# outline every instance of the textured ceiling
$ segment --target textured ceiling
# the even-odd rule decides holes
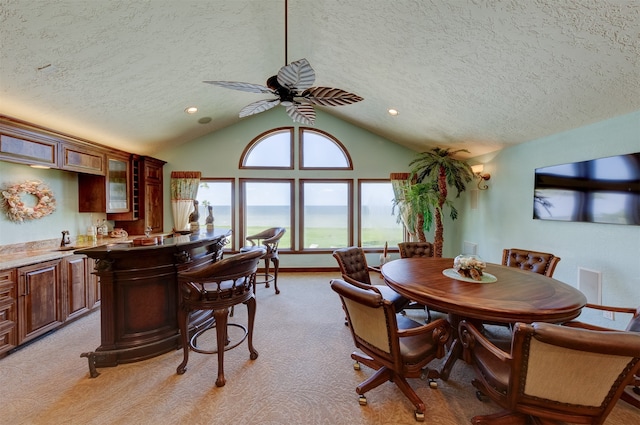
[[[342,88],[362,96],[364,101],[348,106],[318,108],[419,152],[433,146],[465,148],[477,155],[634,111],[640,110],[640,1],[632,0],[288,0],[288,62],[306,57],[316,72],[316,85]],[[262,84],[285,63],[284,0],[65,0],[0,0],[0,113],[135,153],[152,154],[167,146],[182,143],[237,122],[240,108],[267,95],[235,91],[201,83],[205,80],[233,80]],[[194,105],[200,109],[196,115],[186,115],[184,108]],[[395,118],[386,113],[391,106],[401,113]],[[213,118],[207,125],[197,123],[203,117]]]

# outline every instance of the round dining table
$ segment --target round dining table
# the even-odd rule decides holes
[[[441,378],[446,380],[455,361],[461,354],[461,347],[457,337],[457,325],[462,320],[470,320],[476,323],[493,323],[538,322],[561,323],[576,318],[588,300],[578,289],[555,279],[517,268],[488,263],[481,282],[459,275],[452,269],[454,258],[440,258],[418,257],[416,258],[402,258],[388,262],[381,267],[381,273],[387,285],[405,297],[434,309],[448,313],[454,332],[454,338],[441,372]]]

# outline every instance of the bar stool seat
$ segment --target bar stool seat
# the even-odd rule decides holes
[[[215,384],[219,387],[225,386],[226,381],[224,375],[224,351],[234,348],[247,339],[251,360],[255,360],[259,355],[253,346],[253,330],[255,318],[256,304],[254,292],[256,272],[260,261],[266,251],[263,247],[248,252],[233,255],[210,264],[198,270],[178,273],[178,282],[180,294],[180,306],[178,310],[178,324],[180,329],[183,352],[183,361],[177,368],[177,375],[185,374],[190,350],[206,354],[217,353],[218,363],[218,374]],[[197,330],[189,338],[189,319],[191,311],[211,311],[214,320],[210,326]],[[248,322],[246,327],[240,324],[228,324],[229,310],[239,303],[247,304]],[[197,341],[202,334],[211,329],[216,329],[216,349],[208,350],[198,347]],[[244,335],[232,343],[229,338],[228,325],[240,328]]]
[[[280,292],[277,286],[277,281],[279,266],[278,244],[285,232],[285,228],[281,227],[273,227],[265,230],[257,234],[245,237],[252,244],[241,248],[240,252],[243,253],[258,249],[265,249],[266,251],[263,257],[265,264],[264,274],[258,274],[254,286],[254,294],[256,290],[255,284],[264,284],[266,288],[270,287],[270,282],[274,284],[275,293],[279,294]],[[270,262],[273,262],[274,268],[273,274],[270,273]]]

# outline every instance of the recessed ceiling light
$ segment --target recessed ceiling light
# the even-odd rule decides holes
[[[189,107],[185,109],[185,112],[189,114],[193,114],[197,112],[198,110],[198,108],[196,107]]]
[[[398,110],[391,108],[392,109],[388,109],[388,113],[392,116],[397,116],[399,114]]]
[[[212,121],[212,118],[210,117],[203,117],[198,120],[198,123],[202,124],[206,124]]]

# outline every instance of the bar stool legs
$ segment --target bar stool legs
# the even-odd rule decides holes
[[[224,308],[213,310],[214,323],[210,326],[196,331],[190,339],[188,336],[189,313],[180,308],[178,316],[183,352],[183,361],[177,368],[177,374],[181,375],[185,373],[190,351],[192,350],[200,353],[211,354],[217,354],[218,372],[215,384],[219,387],[225,386],[226,381],[224,374],[224,352],[237,346],[247,339],[251,360],[257,359],[259,354],[253,345],[253,332],[255,320],[256,306],[256,300],[254,296],[245,302],[247,306],[248,316],[248,325],[246,329],[241,325],[232,323],[228,323],[230,308]],[[197,345],[197,338],[214,327],[216,331],[216,349],[209,351],[201,349]],[[244,329],[245,335],[238,341],[231,345],[228,335],[228,326],[235,326]]]

